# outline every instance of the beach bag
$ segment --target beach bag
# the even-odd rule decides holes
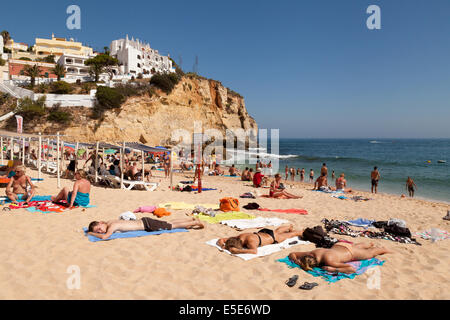
[[[235,211],[240,211],[239,206],[239,200],[235,198],[229,197],[225,197],[227,198],[220,199],[220,210],[224,212]]]
[[[392,224],[384,227],[384,231],[391,234],[395,236],[406,237],[411,238],[411,233],[409,229],[404,227],[399,226],[395,224]]]

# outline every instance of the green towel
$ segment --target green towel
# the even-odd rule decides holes
[[[217,213],[215,217],[211,217],[207,215],[203,214],[198,214],[197,217],[201,220],[211,224],[221,223],[219,222],[227,220],[244,219],[255,219],[256,217],[252,215],[242,212],[220,212],[222,213]]]

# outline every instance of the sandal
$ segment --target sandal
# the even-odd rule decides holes
[[[289,280],[288,280],[284,283],[288,286],[291,287],[295,286],[295,285],[297,281],[299,276],[297,275],[292,276]]]
[[[7,207],[5,207],[1,210],[6,211],[11,211],[11,208]]]
[[[287,244],[292,245],[299,243],[298,242],[298,241],[293,241]]]
[[[314,282],[313,283],[305,282],[304,284],[299,287],[299,289],[306,290],[311,290],[316,286],[318,286],[318,284]]]

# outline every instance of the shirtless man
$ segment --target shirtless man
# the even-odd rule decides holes
[[[88,230],[88,234],[104,240],[110,237],[114,232],[141,231],[145,231],[149,232],[163,230],[169,230],[181,228],[192,229],[202,229],[206,226],[196,218],[186,218],[178,219],[168,222],[162,220],[149,218],[150,217],[145,217],[138,220],[111,220],[107,222],[103,221],[94,221],[89,224]]]
[[[289,170],[288,165],[286,165],[285,170],[285,179],[287,182],[289,174]]]
[[[371,173],[371,192],[373,193],[377,193],[378,182],[380,178],[380,174],[377,167],[375,166],[373,171]]]
[[[218,246],[227,250],[234,254],[257,254],[257,248],[263,246],[282,242],[293,237],[302,237],[304,231],[294,230],[293,225],[282,226],[274,230],[266,229],[262,229],[255,233],[243,233],[235,237],[226,238],[222,238],[217,241]]]
[[[25,167],[22,165],[18,165],[15,170],[15,175],[11,177],[9,182],[6,188],[6,194],[8,198],[13,202],[11,203],[18,204],[17,200],[25,200],[25,205],[31,200],[35,193],[35,186],[31,183],[31,178],[25,175]],[[27,186],[31,186],[31,190],[27,190]],[[12,186],[12,191],[10,190]]]
[[[312,168],[310,171],[310,181],[308,182],[313,183],[314,181],[314,172]]]
[[[231,176],[236,176],[240,175],[240,174],[237,169],[236,169],[234,164],[233,163],[229,170],[230,177]]]
[[[300,181],[303,182],[304,182],[305,173],[305,169],[303,167],[302,170],[300,172]]]
[[[242,173],[241,176],[241,181],[251,181],[251,178],[249,176],[249,169],[247,166]]]
[[[414,182],[412,178],[408,177],[408,178],[406,182],[406,187],[409,193],[409,195],[410,197],[414,197],[415,188],[417,188],[417,186]]]
[[[312,190],[321,190],[321,187],[327,187],[327,177],[325,173],[322,173],[320,177],[318,177],[314,185],[314,189]]]
[[[338,242],[329,249],[320,248],[307,252],[294,252],[288,255],[290,260],[300,266],[303,270],[308,271],[313,270],[313,268],[318,267],[330,272],[340,272],[350,274],[357,272],[352,265],[346,264],[346,262],[357,261],[369,259],[388,253],[392,253],[393,252],[383,247],[379,248],[374,246],[373,243],[367,244],[362,243],[356,244],[352,244],[344,242]]]
[[[219,175],[223,175],[224,173],[225,172],[221,169],[219,164],[216,164],[215,167],[214,171],[214,175],[219,176]]]
[[[344,192],[352,192],[352,189],[350,188],[346,189],[346,181],[344,173],[342,173],[338,179],[337,177],[335,184],[336,182],[336,191],[342,190]]]
[[[328,174],[328,170],[326,166],[326,163],[323,163],[323,166],[321,168],[321,175],[325,174],[326,177]]]
[[[295,179],[295,169],[293,168],[290,169],[291,181],[294,181]]]

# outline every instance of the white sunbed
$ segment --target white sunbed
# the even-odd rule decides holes
[[[137,186],[142,186],[148,191],[154,191],[159,185],[158,183],[141,181],[142,180],[130,180],[124,179],[123,182],[125,189],[130,190],[134,187]],[[111,175],[106,176],[106,177],[115,187],[120,188],[121,180],[119,177]]]

